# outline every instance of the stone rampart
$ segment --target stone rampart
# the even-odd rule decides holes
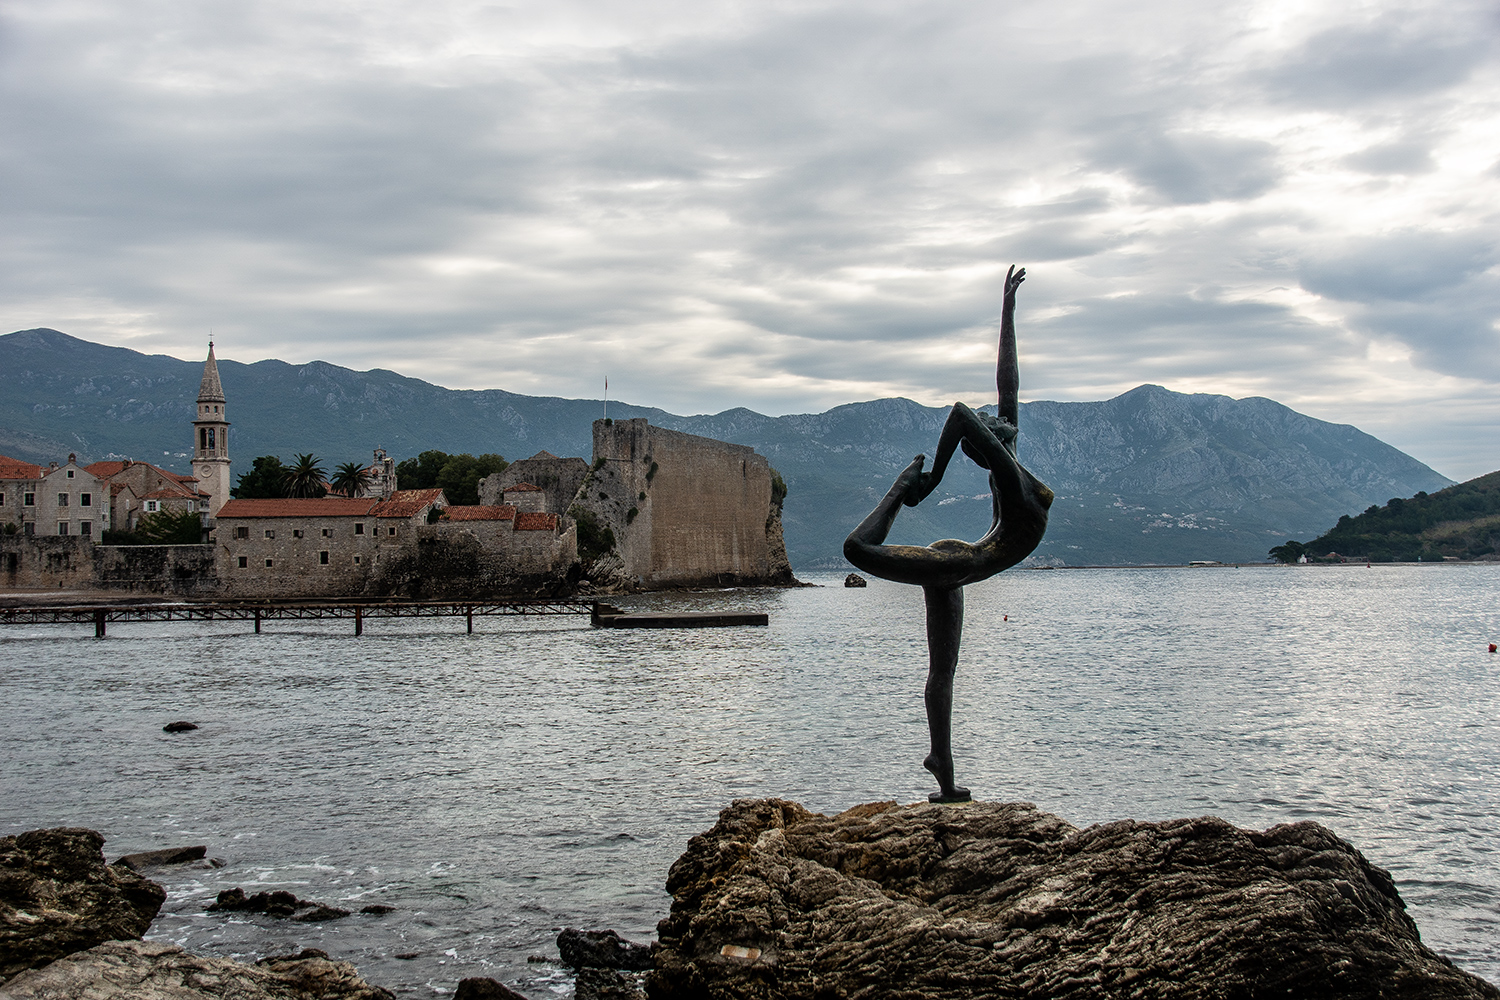
[[[625,421],[596,421],[593,428],[595,466],[578,500],[614,531],[625,575],[637,585],[646,587],[780,583],[790,581],[783,548],[773,556],[772,474],[767,460],[752,448],[655,427],[639,418]]]
[[[100,545],[93,548],[94,586],[105,590],[193,597],[216,597],[221,591],[213,545],[162,545],[110,546]]]
[[[94,586],[93,540],[85,537],[71,536],[28,536],[19,534],[0,536],[0,586],[19,589],[65,589],[88,588]]]
[[[545,506],[541,509],[553,513],[566,513],[589,471],[588,463],[580,457],[562,458],[541,452],[534,456],[514,462],[502,472],[485,477],[479,484],[480,505],[497,505],[506,502],[503,498],[505,489],[524,482],[537,486],[545,494]]]

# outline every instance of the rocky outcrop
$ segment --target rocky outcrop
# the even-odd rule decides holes
[[[1500,998],[1500,992],[1424,947],[1390,877],[1325,828],[1308,822],[1249,832],[1212,817],[1152,823],[1121,821],[1080,829],[1027,803],[899,806],[889,802],[860,806],[832,818],[811,813],[792,801],[737,800],[708,832],[694,838],[669,873],[672,911],[661,923],[649,985],[652,999],[695,998],[939,997],[1154,998]]]
[[[556,937],[562,963],[575,968],[595,968],[642,970],[651,968],[650,947],[623,940],[614,930],[589,931],[566,928]]]
[[[80,828],[56,828],[0,838],[0,981],[102,942],[141,937],[166,899],[163,888],[130,870],[106,865],[101,849],[106,838],[94,831]]]
[[[43,968],[25,972],[4,985],[5,1000],[114,1000],[127,996],[134,1000],[373,1000],[393,1000],[393,993],[366,983],[349,963],[330,960],[325,952],[309,949],[295,956],[266,958],[254,965],[187,954],[174,945],[144,941],[112,941],[60,959]]]

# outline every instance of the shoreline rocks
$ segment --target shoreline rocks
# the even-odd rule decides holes
[[[1500,991],[1424,947],[1390,877],[1321,825],[1305,822],[1248,832],[1212,816],[1145,824],[1127,820],[1080,829],[1027,803],[867,804],[829,818],[779,798],[733,802],[712,829],[694,838],[669,873],[672,911],[661,923],[648,988],[652,1000],[750,1000],[898,994],[905,999],[1033,997],[1073,1000],[1103,996],[1175,998],[1294,996],[1301,998],[1438,998],[1500,1000]]]
[[[5,1000],[112,1000],[126,995],[134,1000],[336,1000],[394,1000],[393,993],[365,982],[351,963],[331,960],[324,951],[309,948],[297,955],[269,957],[251,965],[230,960],[193,955],[176,946],[158,942],[136,940],[107,942],[56,960],[45,967],[24,972],[3,986]]]
[[[112,939],[139,938],[149,927],[167,896],[162,887],[129,869],[106,865],[102,850],[106,838],[94,831],[81,828],[54,828],[0,838],[0,981]]]
[[[207,848],[204,844],[187,847],[163,849],[159,850],[135,853],[118,858],[113,864],[139,872],[146,868],[172,866],[186,864],[206,858]]]

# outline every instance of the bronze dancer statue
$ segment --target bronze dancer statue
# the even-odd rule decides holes
[[[1012,266],[1006,277],[997,367],[998,418],[978,413],[961,402],[955,403],[941,433],[931,471],[923,473],[924,455],[917,455],[868,517],[845,539],[845,557],[861,570],[889,580],[922,586],[925,598],[930,667],[924,695],[932,747],[923,764],[939,781],[940,791],[928,796],[934,802],[970,801],[970,791],[955,784],[951,740],[953,682],[961,640],[964,585],[984,580],[1020,562],[1036,548],[1044,533],[1054,493],[1019,464],[1015,458],[1018,421],[1019,375],[1014,324],[1015,295],[1026,274]],[[925,547],[883,544],[902,505],[915,507],[938,486],[956,447],[961,447],[966,455],[990,473],[993,514],[992,527],[978,542],[944,539]]]

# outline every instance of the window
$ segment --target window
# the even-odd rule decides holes
[[[240,556],[238,559],[238,568],[248,568],[248,557],[244,556]]]
[[[269,539],[275,539],[275,531],[272,529],[264,529],[264,538]]]
[[[365,526],[363,522],[359,522],[354,524],[354,535],[363,535],[365,532]]]
[[[59,493],[57,499],[57,507],[65,507],[69,506],[69,499],[70,495],[66,493]]]
[[[80,524],[80,535],[86,537],[91,537],[92,533],[92,521],[82,521]]]
[[[269,558],[265,560],[265,566],[272,569],[274,560]]]
[[[331,537],[332,533],[331,529],[323,528],[321,532],[322,537]]]
[[[24,523],[23,530],[24,535],[31,536],[35,534],[35,522],[28,521]]]
[[[299,539],[303,537],[303,531],[300,529],[294,529],[292,533],[294,538]]]
[[[394,525],[388,528],[388,536],[395,536],[397,533],[397,529]],[[3,496],[0,496],[0,504],[3,504]]]
[[[159,501],[153,500],[149,500],[145,502],[145,508],[148,513],[154,513],[159,511]]]
[[[57,534],[60,536],[65,536],[69,534],[69,526],[68,522],[59,522]]]
[[[235,529],[235,538],[240,539],[248,539],[249,535],[249,530],[248,526],[237,526]]]
[[[25,492],[23,495],[23,506],[30,507],[35,506],[35,492]]]
[[[5,493],[0,491],[0,507],[3,507],[5,504]]]
[[[353,563],[358,566],[361,562],[361,558],[358,554],[353,557]]]
[[[92,494],[86,492],[80,494],[80,507],[92,507]]]
[[[75,470],[69,469],[66,474],[66,478],[71,479],[75,478]]]
[[[330,554],[328,550],[319,551],[319,561],[320,565],[328,565],[330,561]]]

